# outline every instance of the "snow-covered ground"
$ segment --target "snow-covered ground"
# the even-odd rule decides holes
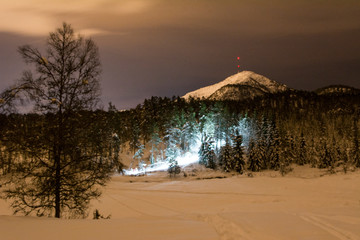
[[[142,177],[117,176],[108,184],[101,199],[93,202],[92,209],[97,209],[105,216],[111,214],[111,220],[99,220],[85,219],[71,220],[61,219],[11,216],[11,212],[4,201],[0,201],[0,240],[15,239],[87,239],[197,239],[255,239],[360,239],[360,171],[320,176],[325,172],[307,167],[296,167],[294,171],[282,178],[277,172],[266,172],[254,174],[254,177],[231,175],[215,172],[187,171],[187,177],[180,176],[170,180],[165,173],[154,173]]]

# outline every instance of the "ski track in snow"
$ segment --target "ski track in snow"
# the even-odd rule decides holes
[[[245,225],[233,221],[228,218],[224,209],[207,213],[201,212],[190,212],[183,208],[178,208],[173,205],[166,204],[166,205],[156,202],[156,198],[147,198],[147,196],[152,196],[160,194],[179,194],[179,198],[182,195],[202,195],[207,199],[217,196],[228,196],[234,198],[245,199],[241,197],[256,197],[250,201],[256,204],[258,200],[262,203],[279,202],[282,196],[278,194],[257,193],[237,192],[207,191],[179,190],[168,188],[168,183],[154,183],[154,185],[137,186],[134,188],[126,188],[122,187],[118,188],[114,187],[107,189],[113,191],[120,191],[116,198],[108,194],[109,197],[115,200],[120,204],[135,212],[145,216],[150,216],[159,218],[174,217],[179,219],[203,222],[207,224],[217,232],[219,240],[246,239],[264,239],[264,236],[256,232],[257,230],[253,229],[245,224]],[[305,214],[295,214],[298,219],[312,225],[320,231],[324,231],[323,234],[330,234],[326,236],[342,240],[360,240],[359,236],[331,223],[325,219],[331,220],[331,216],[323,216],[310,213]],[[344,216],[344,220],[335,219],[341,221],[347,224],[358,224],[360,218],[352,218],[348,216]],[[265,236],[266,239],[276,239],[275,235],[270,234]],[[294,216],[294,213],[288,212],[285,214]],[[161,188],[165,187],[167,189],[155,189],[160,187]]]
[[[136,208],[129,205],[130,204],[125,204],[124,202],[119,199],[114,197],[109,194],[106,193],[105,195],[109,196],[108,197],[116,202],[121,205],[124,206],[132,211],[133,211],[141,215],[154,216],[149,214],[148,214],[142,211],[140,211]],[[122,196],[120,197],[124,198],[126,197]]]
[[[318,216],[311,214],[308,214],[300,216],[300,218],[307,222],[308,222],[324,230],[335,237],[341,240],[359,240],[360,238],[360,237],[353,234],[345,230],[335,226],[326,221],[319,216]]]
[[[180,214],[184,214],[184,213],[179,211],[172,208],[166,207],[148,200],[138,198],[131,196],[126,196],[122,195],[121,197],[130,201],[130,203],[126,203],[126,204],[117,198],[113,197],[108,194],[107,193],[108,196],[120,204],[128,208],[129,209],[141,214],[144,215],[150,216],[159,217],[159,213],[158,215],[149,213],[144,211],[145,210],[138,210],[138,208],[130,206],[130,204],[132,204],[136,206],[140,206],[140,205],[146,209],[149,209],[143,204],[148,205],[150,205],[152,213],[155,210],[153,209],[160,208],[167,211],[171,211],[173,213]]]
[[[189,185],[175,182],[151,182],[144,185],[133,185],[130,182],[132,188],[128,188],[123,186],[107,188],[110,191],[118,192],[118,195],[106,194],[120,204],[135,212],[144,216],[149,216],[159,218],[165,218],[170,217],[185,220],[204,222],[217,232],[219,240],[246,239],[276,239],[276,232],[264,236],[257,233],[258,229],[246,225],[243,218],[231,219],[227,216],[229,210],[219,209],[208,212],[200,210],[191,212],[185,206],[178,207],[172,203],[161,204],[153,196],[163,197],[174,196],[170,194],[177,194],[179,198],[188,199],[185,201],[191,201],[191,195],[197,199],[196,195],[204,199],[213,200],[219,196],[230,197],[231,201],[238,199],[246,202],[247,201],[253,204],[264,203],[276,203],[287,200],[282,194],[263,192],[254,193],[250,192],[224,191],[208,191],[205,189],[198,191],[190,189],[179,189],[179,187],[184,188],[190,187]],[[284,220],[290,215],[294,216],[305,224],[309,224],[318,229],[322,236],[326,236],[342,240],[360,240],[360,238],[354,233],[344,229],[331,223],[332,220],[340,221],[346,224],[359,224],[360,218],[345,216],[343,221],[338,219],[331,219],[331,216],[324,216],[311,213],[305,214],[285,211]],[[121,185],[126,184],[124,181]]]
[[[281,195],[273,194],[264,194],[252,193],[232,192],[201,192],[191,191],[171,190],[161,190],[137,189],[117,188],[115,189],[117,190],[133,192],[146,192],[171,193],[188,194],[207,195],[235,195],[246,196],[273,197],[278,197]]]
[[[89,240],[103,238],[104,233],[108,236],[103,239],[176,239],[263,240],[311,239],[316,240],[360,240],[360,191],[359,193],[360,171],[346,176],[341,174],[310,179],[294,178],[272,178],[265,177],[216,179],[200,181],[166,181],[161,178],[140,178],[135,182],[128,182],[129,178],[122,177],[116,178],[104,189],[103,196],[98,202],[94,202],[92,207],[112,216],[110,220],[102,220],[95,222],[91,220],[75,220],[71,221],[39,218],[0,216],[2,236],[0,240],[19,239],[55,239],[53,240],[72,239]],[[119,228],[126,237],[119,238]],[[6,204],[2,204],[0,210],[5,211]],[[26,231],[17,231],[17,229],[26,229]],[[52,236],[55,230],[56,237]],[[38,235],[41,230],[43,235]]]
[[[252,238],[247,234],[240,226],[233,222],[223,217],[218,214],[189,214],[170,207],[166,207],[148,200],[142,199],[132,196],[127,195],[127,196],[122,195],[121,197],[130,201],[130,203],[125,203],[119,199],[106,194],[115,201],[133,211],[146,216],[159,217],[163,216],[163,214],[157,215],[151,214],[130,205],[140,206],[149,205],[153,211],[160,208],[166,211],[169,211],[178,216],[186,219],[204,222],[208,224],[210,227],[214,228],[218,235],[220,240],[237,240],[242,239],[247,240]],[[133,189],[121,189],[122,191],[139,192],[147,191],[150,192],[163,192],[167,193],[171,192],[195,194],[208,194],[208,193],[193,192],[177,191],[145,190]],[[211,194],[220,194],[212,192]],[[145,209],[149,209],[147,206]]]
[[[200,215],[199,218],[203,221],[209,224],[215,229],[219,236],[219,240],[251,240],[252,238],[238,225],[232,221],[220,216],[221,215],[218,214],[214,215]]]

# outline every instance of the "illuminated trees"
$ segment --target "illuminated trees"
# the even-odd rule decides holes
[[[249,143],[248,152],[248,170],[255,172],[257,172],[261,170],[262,165],[261,156],[259,152],[259,148],[258,147],[253,139],[251,139]]]
[[[129,129],[130,127],[130,137],[129,142],[130,148],[133,152],[134,155],[136,152],[140,147],[142,145],[140,141],[140,136],[141,132],[140,125],[140,117],[138,114],[140,112],[138,108],[138,106],[135,110],[135,111],[137,114],[131,115],[130,124]]]
[[[225,172],[229,172],[234,169],[233,168],[232,166],[233,164],[233,150],[230,144],[230,143],[227,142],[225,145],[220,148],[219,161],[219,165]]]
[[[150,152],[150,163],[153,164],[155,163],[159,155],[161,155],[160,153],[161,149],[160,148],[160,144],[162,141],[159,135],[158,128],[156,124],[155,125],[154,127],[153,127],[149,143],[150,143],[151,147]]]
[[[54,32],[50,33],[46,43],[46,52],[42,53],[37,49],[27,45],[20,47],[19,52],[25,62],[32,66],[31,70],[25,71],[21,79],[17,84],[5,91],[2,96],[11,96],[14,103],[16,99],[29,101],[30,105],[38,114],[36,121],[31,124],[21,124],[14,128],[8,139],[14,144],[23,157],[18,158],[13,173],[12,182],[5,191],[5,197],[12,200],[12,206],[15,212],[21,212],[28,214],[34,212],[38,215],[53,215],[58,218],[66,212],[69,217],[76,215],[84,215],[91,199],[100,196],[99,185],[104,185],[109,178],[113,164],[107,153],[103,150],[107,142],[111,140],[111,131],[99,125],[100,121],[92,111],[98,103],[99,95],[99,76],[101,69],[99,59],[98,48],[91,39],[86,39],[76,35],[69,24],[65,23]]]
[[[244,154],[242,144],[242,136],[237,134],[233,138],[233,145],[232,145],[228,142],[226,142],[224,146],[221,147],[219,157],[219,166],[226,172],[234,171],[242,174],[245,169],[245,162],[243,156]]]
[[[200,147],[199,154],[199,163],[203,165],[208,168],[215,169],[216,169],[216,155],[214,149],[214,141],[211,140],[211,138],[205,137]]]
[[[243,173],[245,167],[245,163],[243,155],[244,155],[242,143],[243,136],[237,134],[237,135],[234,136],[233,141],[234,141],[233,152],[234,156],[233,157],[233,162],[232,166],[233,170],[239,173]]]

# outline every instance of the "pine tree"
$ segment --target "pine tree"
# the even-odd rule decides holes
[[[242,140],[242,136],[240,135],[236,135],[233,140],[235,144],[233,147],[233,164],[232,162],[233,170],[234,170],[239,173],[243,173],[244,169],[245,163],[243,156],[244,152],[243,153]]]
[[[302,131],[300,136],[299,143],[299,153],[298,157],[299,159],[298,163],[299,165],[303,165],[308,163],[307,156],[307,152],[305,139]]]
[[[110,156],[113,160],[112,161],[114,167],[117,171],[119,173],[123,173],[123,170],[124,166],[120,158],[120,140],[118,134],[114,133],[112,135],[110,150]]]
[[[206,166],[204,167],[215,169],[216,167],[216,156],[214,150],[214,142],[210,139],[212,138],[205,137],[200,147],[199,154],[199,164]]]
[[[358,128],[358,122],[356,117],[354,117],[353,122],[352,130],[353,134],[352,141],[352,154],[353,162],[355,166],[355,167],[360,168],[360,152],[359,145]]]
[[[145,145],[144,147],[144,145],[140,145],[137,150],[133,156],[133,159],[137,159],[139,163],[141,161],[144,154]]]
[[[130,144],[130,148],[133,152],[135,154],[136,152],[142,144],[141,145],[140,138],[140,127],[139,120],[137,115],[134,115],[132,119],[130,125],[131,123],[130,130],[131,132],[129,146]]]
[[[256,172],[260,171],[262,167],[262,163],[260,157],[258,145],[251,139],[250,139],[248,151],[248,170],[255,172]]]
[[[207,156],[210,149],[209,143],[207,141],[203,141],[201,145],[198,153],[199,157],[199,164],[206,166],[207,166],[208,162]]]
[[[156,162],[157,158],[157,157],[160,153],[160,146],[159,146],[162,141],[160,137],[158,132],[158,128],[156,124],[155,125],[153,128],[150,139],[150,147],[151,145],[150,154],[150,163],[153,164]]]
[[[331,152],[331,148],[330,150],[326,142],[323,142],[322,145],[322,150],[320,154],[319,164],[318,167],[321,168],[326,168],[330,167],[333,160]]]
[[[208,154],[208,162],[207,167],[212,169],[216,169],[217,168],[216,159],[216,155],[214,149],[211,149]]]
[[[233,170],[234,169],[233,162],[234,164],[233,157],[233,150],[230,144],[228,143],[225,144],[225,145],[220,148],[219,165],[225,172],[229,172]]]
[[[268,137],[267,154],[266,152],[267,157],[266,158],[268,162],[268,168],[271,169],[278,170],[280,166],[280,138],[279,134],[278,129],[275,123],[275,120],[272,120],[268,125]]]

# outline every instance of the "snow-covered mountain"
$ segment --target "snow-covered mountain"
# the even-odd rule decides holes
[[[243,71],[229,77],[222,81],[218,83],[190,92],[183,96],[183,98],[188,99],[191,97],[194,98],[202,98],[214,100],[241,100],[249,98],[253,98],[257,96],[262,95],[266,93],[274,93],[278,92],[285,91],[289,88],[285,85],[269,79],[263,76],[250,71]]]

